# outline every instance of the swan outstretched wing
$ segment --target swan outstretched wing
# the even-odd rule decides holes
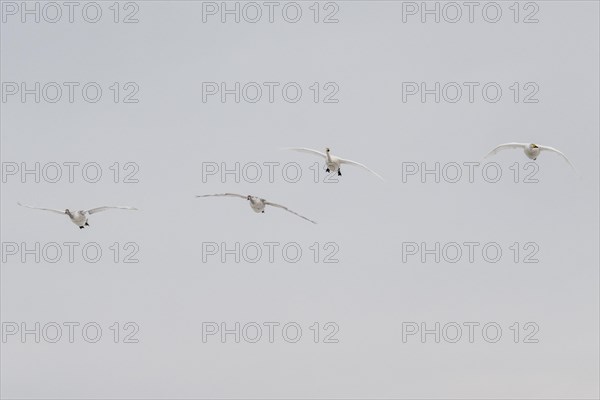
[[[200,195],[196,195],[197,198],[204,197],[225,196],[230,197],[237,197],[245,199],[247,199],[248,196],[232,193],[223,193],[221,194],[216,194]]]
[[[265,204],[268,205],[279,208],[283,209],[293,214],[314,224],[316,224],[316,222],[297,213],[293,211],[282,205],[266,201],[265,200]]]
[[[128,206],[102,206],[104,207],[99,207],[84,211],[86,212],[86,213],[91,215],[92,214],[104,211],[111,209],[115,209],[134,210],[138,210],[137,208]]]
[[[286,150],[291,150],[301,152],[314,154],[318,155],[322,157],[326,157],[325,153],[312,149],[302,147],[300,148],[286,148]]]
[[[509,149],[514,149],[519,148],[523,149],[530,145],[526,143],[522,143],[510,142],[512,143],[507,143],[499,145],[490,151],[485,157],[486,158],[497,153],[502,150]]]
[[[348,164],[357,166],[362,168],[370,172],[376,176],[383,181],[385,181],[383,177],[363,164],[358,162],[346,159],[339,158],[341,164]]]
[[[60,214],[65,214],[65,210],[52,209],[35,207],[27,205],[21,204],[20,202],[16,203],[20,206],[28,208],[41,210],[48,211]]]
[[[554,152],[558,154],[575,170],[575,168],[573,164],[570,161],[562,152],[555,148],[547,146],[544,146],[538,145],[538,147],[540,150],[541,151],[547,151]]]

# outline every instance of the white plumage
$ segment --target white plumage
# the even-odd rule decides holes
[[[546,151],[553,152],[559,154],[574,170],[575,168],[568,158],[560,151],[555,148],[547,146],[538,145],[533,143],[520,143],[512,142],[499,145],[489,152],[486,158],[497,153],[502,150],[509,149],[522,149],[527,157],[535,161],[539,155],[542,151]]]
[[[258,213],[263,213],[267,205],[275,207],[280,208],[291,213],[312,223],[316,225],[316,222],[297,213],[293,211],[282,205],[270,202],[265,199],[250,195],[244,196],[239,194],[229,193],[225,193],[221,194],[198,195],[195,197],[209,197],[218,196],[237,197],[248,200],[252,209]]]
[[[363,164],[355,161],[334,156],[330,153],[330,149],[328,148],[325,149],[325,153],[316,150],[300,147],[302,148],[286,148],[289,150],[297,151],[317,155],[325,158],[326,166],[326,171],[329,172],[338,173],[338,176],[341,176],[340,167],[343,164],[347,164],[357,166],[362,168],[368,171],[383,181],[384,181],[384,178]]]
[[[26,205],[20,203],[16,203],[20,206],[35,209],[53,212],[55,213],[68,215],[72,222],[78,226],[82,230],[85,226],[89,226],[88,221],[88,215],[94,214],[100,212],[112,209],[137,210],[137,208],[126,206],[104,206],[86,210],[71,211],[68,209],[63,210],[43,208]]]

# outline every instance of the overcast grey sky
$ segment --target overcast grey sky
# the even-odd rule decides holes
[[[551,1],[495,3],[503,13],[494,24],[496,6],[480,1],[469,23],[467,6],[461,5],[462,19],[452,24],[456,10],[439,3],[440,23],[427,14],[421,23],[421,2],[356,1],[277,3],[269,23],[269,7],[258,1],[262,20],[250,24],[256,10],[239,3],[240,23],[227,13],[221,23],[221,2],[179,1],[120,2],[117,16],[112,2],[98,2],[100,21],[91,24],[96,7],[81,1],[69,23],[67,6],[61,6],[62,19],[50,24],[56,10],[40,8],[40,23],[21,11],[21,2],[2,2],[1,38],[2,267],[1,272],[1,396],[10,398],[599,398],[599,193],[599,3],[595,1]],[[322,159],[281,149],[296,146],[310,147],[361,162],[387,178],[384,183],[358,167],[344,166],[338,183],[314,183],[313,174],[325,179]],[[137,212],[115,210],[90,216],[90,227],[80,230],[64,216],[18,207],[17,202],[40,207],[78,210],[111,204],[139,207]],[[533,166],[519,149],[482,159],[495,145],[515,141],[553,146],[564,152],[578,169],[575,173],[557,154],[543,153]],[[319,222],[316,226],[274,207],[256,215],[243,199],[193,197],[223,191],[265,197]],[[233,329],[236,322],[263,326],[259,342],[206,334],[210,322]],[[263,250],[258,262],[210,253],[215,243]],[[449,174],[458,163],[463,176],[456,184],[428,175],[402,175],[415,166],[433,169],[436,163]],[[488,183],[479,166],[470,184],[464,162],[496,162],[503,174],[497,183]],[[463,257],[453,264],[452,245],[437,264],[431,254],[421,261],[422,242],[429,249],[458,242]],[[438,344],[432,336],[406,335],[409,324],[449,327]],[[53,264],[52,254],[22,255],[37,244],[62,247],[63,255]],[[92,321],[102,328],[102,338],[92,344],[82,338],[81,327]],[[406,92],[424,82],[428,90],[440,83],[440,101]],[[240,81],[240,100],[206,92],[224,82],[230,90]],[[80,167],[95,162],[103,176],[96,184],[85,181]],[[302,328],[302,339],[288,344],[280,329],[291,322]],[[208,167],[233,168],[238,161],[242,177],[206,175]],[[502,328],[502,338],[490,344],[480,329],[489,322]],[[82,87],[93,81],[103,94],[95,104],[83,98]],[[91,243],[103,250],[96,264],[84,259],[80,248]],[[498,262],[486,261],[480,249],[489,243],[502,249]],[[302,249],[302,258],[294,264],[281,254],[284,246]],[[137,325],[136,343],[123,343],[127,321]],[[22,82],[32,90],[40,81],[40,103],[30,94],[21,99]],[[481,93],[485,85],[503,90],[496,103]],[[40,322],[40,344],[32,334],[20,337],[22,326],[32,329]],[[40,182],[21,171],[40,162]],[[62,337],[53,344],[50,339],[53,323],[62,326]],[[259,164],[264,177],[254,184],[247,175]],[[448,341],[456,323],[463,328],[457,344]],[[62,166],[63,178],[52,184],[54,162]],[[68,341],[67,322],[77,322],[73,344]],[[272,344],[267,337],[269,322],[279,323]],[[68,182],[66,163],[76,163],[73,182]],[[278,163],[271,183],[264,163]],[[64,243],[78,243],[70,263]],[[468,322],[478,323],[472,344],[468,338]],[[478,242],[472,263],[465,242]],[[290,183],[296,164],[303,174],[299,182]],[[136,249],[137,264],[124,262],[124,257]],[[265,242],[277,242],[272,263]],[[289,98],[299,86],[303,94],[295,104]],[[116,344],[111,326],[117,321],[120,334]],[[72,103],[65,82],[74,82]],[[292,20],[297,6],[303,11],[298,22]],[[63,96],[51,104],[57,85]],[[252,104],[257,85],[263,96]],[[523,182],[531,172],[538,183]],[[337,263],[323,262],[331,252]],[[292,165],[283,178],[282,166]]]

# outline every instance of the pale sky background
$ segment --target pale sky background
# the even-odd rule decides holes
[[[106,248],[113,243],[138,242],[140,264],[113,263],[108,251],[100,263],[24,263],[12,256],[1,268],[1,322],[99,322],[105,333],[100,343],[88,344],[79,335],[73,343],[21,343],[16,336],[1,344],[1,396],[12,398],[599,398],[599,116],[599,3],[594,1],[539,1],[538,24],[513,23],[508,2],[501,2],[505,14],[498,24],[485,23],[477,13],[475,23],[402,23],[402,2],[339,1],[338,24],[313,24],[308,2],[301,2],[305,15],[298,24],[285,23],[277,13],[275,23],[220,23],[215,16],[202,24],[201,1],[139,1],[138,24],[113,24],[108,2],[101,2],[105,13],[100,23],[22,23],[14,16],[1,26],[1,81],[6,82],[99,82],[105,91],[101,102],[20,103],[15,97],[2,104],[1,157],[3,162],[97,162],[104,166],[131,161],[140,165],[139,184],[100,182],[23,183],[13,178],[1,186],[2,243],[97,242]],[[401,162],[478,162],[495,145],[510,141],[539,143],[559,148],[576,164],[578,175],[554,153],[539,157],[538,184],[514,184],[507,175],[498,183],[402,183]],[[299,82],[305,91],[300,103],[202,103],[201,86],[205,82]],[[222,263],[215,257],[202,264],[202,242],[298,242],[306,252],[300,263]],[[421,263],[416,256],[402,263],[401,242],[466,242],[499,242],[506,252],[499,263]],[[299,162],[307,177],[300,182],[220,183],[216,178],[202,184],[202,162]],[[473,103],[402,102],[401,89],[403,82],[498,82],[504,90],[502,100],[492,105],[479,98]],[[279,335],[274,343],[221,343],[216,337],[202,344],[202,322],[262,322],[298,322],[304,331],[302,341],[289,345]],[[477,335],[475,343],[402,342],[402,322],[497,322],[503,329],[503,339],[492,345]],[[330,147],[335,154],[362,162],[387,178],[385,184],[358,168],[346,167],[339,184],[313,184],[309,168],[318,158],[279,150],[288,146]],[[90,217],[91,228],[80,230],[65,217],[18,207],[17,201],[42,207],[82,209],[105,205],[133,205],[139,212],[112,211]],[[221,192],[251,193],[278,202],[319,222],[316,226],[276,208],[258,216],[240,199],[196,199],[194,195]],[[108,87],[114,82],[137,82],[139,104],[113,104]],[[540,88],[537,104],[513,103],[508,87],[514,82],[536,82]],[[116,321],[139,324],[138,344],[114,344],[108,327]],[[308,88],[314,82],[337,82],[339,104],[313,103]],[[539,245],[538,264],[514,264],[508,245],[532,241]],[[313,263],[309,245],[333,241],[339,245],[338,264]],[[540,328],[537,344],[514,343],[509,325],[534,321]],[[336,322],[338,344],[313,343],[309,328],[315,322]],[[498,154],[494,159],[507,171],[510,164],[530,161],[518,150]]]

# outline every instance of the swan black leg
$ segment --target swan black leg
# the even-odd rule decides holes
[[[85,227],[83,226],[78,227],[81,229],[82,229]]]
[[[339,176],[343,175],[341,173],[341,169],[338,169],[338,176]]]
[[[89,226],[88,221],[87,223],[86,221],[85,226]]]

